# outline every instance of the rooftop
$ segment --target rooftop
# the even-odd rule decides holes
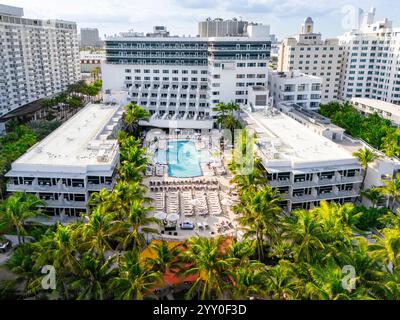
[[[380,110],[391,113],[397,116],[400,116],[400,106],[398,105],[383,101],[374,99],[364,98],[354,98],[351,100],[353,104],[356,103],[362,104]]]
[[[62,171],[68,171],[67,167],[86,169],[92,165],[110,165],[115,160],[118,149],[118,142],[112,138],[112,134],[118,125],[122,115],[122,111],[119,106],[115,106],[100,104],[90,104],[84,108],[61,126],[40,142],[35,145],[12,164],[12,171],[29,171],[34,165],[37,171],[52,171],[51,167],[55,167]],[[59,169],[60,165],[64,169]]]
[[[265,111],[249,112],[245,111],[244,120],[247,124],[247,128],[254,129],[258,137],[257,141],[259,149],[263,154],[264,160],[268,162],[268,165],[280,167],[303,168],[311,168],[318,166],[357,165],[357,161],[352,155],[351,149],[334,142],[329,139],[314,132],[297,121],[275,109]]]
[[[284,72],[272,71],[274,70],[269,69],[269,74],[270,72],[273,77],[280,78],[292,79],[301,78],[305,78],[320,81],[322,81],[322,78],[316,76],[310,75],[303,73],[299,70],[296,70]]]

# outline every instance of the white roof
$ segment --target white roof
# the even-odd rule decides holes
[[[120,120],[122,113],[119,106],[115,106],[99,104],[90,104],[84,108],[61,126],[40,142],[35,145],[12,164],[12,173],[23,171],[46,171],[51,172],[59,170],[62,172],[70,172],[72,167],[79,172],[86,172],[91,165],[90,170],[96,170],[97,165],[101,170],[111,166],[117,156],[118,148],[118,142],[115,140],[108,140],[108,137]]]
[[[258,134],[259,148],[264,154],[264,160],[275,166],[288,166],[294,168],[302,168],[320,166],[353,165],[358,165],[356,158],[347,150],[336,143],[314,132],[300,123],[286,115],[278,111],[271,115],[267,116],[261,111],[250,113],[246,112],[248,117],[244,116],[245,122],[249,116],[251,125],[247,127],[261,132],[260,128],[264,129],[264,133]]]
[[[380,110],[387,112],[394,114],[392,115],[400,116],[400,106],[395,104],[390,103],[388,102],[375,99],[363,98],[353,98],[352,101],[354,103],[359,103]]]

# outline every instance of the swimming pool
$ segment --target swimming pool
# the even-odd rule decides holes
[[[203,175],[200,163],[201,154],[197,151],[194,142],[190,141],[183,140],[181,141],[172,141],[168,142],[167,150],[163,151],[159,150],[157,154],[157,162],[162,163],[168,163],[168,175],[171,177],[181,178],[185,178],[198,177]]]

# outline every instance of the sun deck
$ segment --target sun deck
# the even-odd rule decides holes
[[[262,156],[263,160],[267,162],[272,166],[286,166],[294,168],[300,168],[306,166],[314,166],[347,165],[358,164],[357,160],[349,150],[351,146],[349,141],[347,149],[323,136],[319,135],[290,117],[276,110],[268,113],[263,111],[251,112],[246,111],[242,118],[246,124],[247,129],[253,129],[257,136],[257,147]]]
[[[50,171],[54,168],[61,172],[68,171],[68,167],[79,168],[86,169],[90,166],[104,166],[112,164],[115,160],[118,150],[118,142],[112,136],[118,128],[122,114],[122,110],[116,106],[97,104],[90,104],[40,142],[35,145],[12,164],[12,170],[21,171],[31,171],[31,169]]]

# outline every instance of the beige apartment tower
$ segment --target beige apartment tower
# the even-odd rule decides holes
[[[301,27],[300,33],[294,37],[285,38],[279,47],[278,66],[278,72],[284,72],[297,70],[308,75],[320,77],[323,79],[322,92],[322,103],[325,103],[337,100],[339,95],[339,88],[341,68],[343,53],[338,39],[330,39],[322,40],[321,33],[314,33],[314,21],[309,17],[307,17]]]

